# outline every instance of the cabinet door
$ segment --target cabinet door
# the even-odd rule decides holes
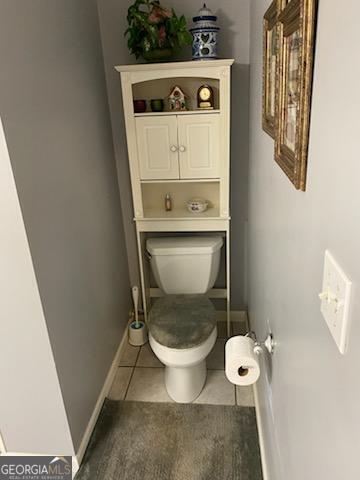
[[[171,116],[147,117],[136,117],[136,126],[139,166],[141,179],[175,179],[179,178],[178,150],[177,131],[177,121],[175,116]]]
[[[218,114],[197,114],[178,116],[179,161],[180,169],[180,178],[215,178],[219,177],[220,171],[220,119]]]

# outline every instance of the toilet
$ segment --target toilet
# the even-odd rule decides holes
[[[221,249],[223,244],[222,237],[218,236],[174,237],[149,238],[146,243],[146,248],[149,255],[151,268],[156,281],[164,295],[155,302],[150,312],[148,322],[150,346],[155,354],[165,366],[165,386],[170,397],[176,402],[187,403],[194,401],[202,391],[206,380],[206,358],[214,346],[217,336],[215,309],[205,294],[214,286],[219,270]]]

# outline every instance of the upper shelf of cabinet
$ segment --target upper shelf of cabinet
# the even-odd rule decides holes
[[[135,118],[136,117],[157,116],[180,115],[207,114],[216,113],[220,113],[220,109],[206,109],[208,110],[201,109],[197,109],[197,110],[175,111],[169,111],[155,112],[149,111],[141,113],[134,113]]]
[[[129,100],[128,111],[131,115],[130,102],[138,100],[146,100],[146,111],[139,114],[139,107],[133,114],[137,116],[144,116],[143,114],[155,116],[167,115],[169,111],[172,115],[180,115],[196,113],[221,113],[221,101],[227,101],[229,87],[230,67],[233,63],[234,59],[220,59],[214,60],[156,63],[116,66],[115,69],[120,72],[125,96]],[[186,107],[174,107],[174,103],[178,100],[174,95],[177,85],[186,97]],[[160,100],[164,102],[163,107],[151,106],[151,100]],[[210,89],[203,89],[199,94],[199,88],[207,85]],[[207,110],[200,110],[199,107],[213,107]],[[204,95],[209,95],[206,100],[199,100]],[[173,93],[172,104],[168,96]]]
[[[220,80],[215,78],[193,76],[187,77],[173,77],[159,78],[136,83],[132,85],[132,96],[133,100],[145,100],[147,109],[144,113],[159,114],[166,114],[170,113],[175,114],[204,113],[219,112],[221,107],[220,90]],[[206,106],[211,106],[214,108],[207,110],[199,110],[198,97],[199,88],[204,86],[208,86],[209,97]],[[163,100],[163,112],[152,112],[151,100]],[[179,108],[175,110],[171,110],[170,94],[173,102],[182,103],[185,95],[186,111]]]
[[[231,66],[234,62],[234,59],[218,59],[214,60],[189,61],[179,62],[152,63],[143,64],[121,65],[114,67],[119,72],[133,72],[144,71],[178,69],[194,68],[219,67]]]

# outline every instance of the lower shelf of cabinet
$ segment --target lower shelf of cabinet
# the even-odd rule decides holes
[[[134,217],[138,232],[183,231],[226,231],[229,229],[230,217],[219,217],[219,209],[212,208],[201,214],[195,214],[182,210],[174,210],[170,212],[167,212],[159,210],[145,210],[145,217]]]
[[[190,212],[185,209],[174,209],[170,211],[165,211],[165,209],[144,209],[144,216],[142,220],[164,220],[168,219],[175,220],[189,219],[196,220],[209,219],[211,218],[216,219],[220,218],[219,212],[219,208],[214,207],[209,209],[202,213],[196,213]]]

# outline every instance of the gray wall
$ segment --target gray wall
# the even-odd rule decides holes
[[[34,0],[27,2],[20,0],[2,0],[0,22],[0,107],[17,187],[57,370],[74,444],[77,449],[114,356],[127,320],[130,302],[128,270],[106,91],[96,2],[87,0]]]
[[[111,119],[114,148],[115,152],[123,218],[130,279],[132,285],[140,285],[138,268],[137,253],[133,208],[127,152],[125,127],[123,115],[120,79],[119,74],[114,70],[114,65],[134,63],[128,51],[124,33],[127,27],[126,18],[129,2],[125,0],[97,0],[103,54],[109,105]]]
[[[231,178],[232,194],[231,198],[232,218],[232,250],[232,309],[239,309],[246,305],[246,275],[245,246],[247,211],[248,144],[248,104],[249,22],[250,0],[225,0],[219,9],[215,1],[206,2],[219,17],[219,22],[222,28],[219,53],[221,57],[235,58],[232,80],[233,84],[232,110],[232,174]],[[138,275],[136,247],[133,220],[133,214],[122,106],[119,76],[114,69],[114,65],[132,63],[136,62],[135,57],[130,56],[123,35],[127,25],[126,20],[127,10],[132,1],[98,0],[98,5],[106,75],[119,180],[131,281],[134,285],[139,282]],[[165,3],[174,8],[177,13],[186,15],[190,27],[192,18],[202,3],[196,4],[190,0],[171,0]],[[181,59],[191,59],[191,51],[190,47],[182,53]]]
[[[360,3],[352,0],[345,5],[335,0],[321,1],[319,7],[311,123],[307,189],[305,193],[296,191],[273,160],[273,140],[261,130],[262,17],[270,1],[251,0],[251,57],[249,225],[250,309],[251,322],[260,336],[265,335],[268,320],[273,330],[277,345],[271,368],[260,381],[261,409],[264,419],[266,447],[269,453],[270,478],[274,480],[301,480],[305,478],[334,480],[360,477],[359,459],[360,391],[359,373],[360,307],[358,287],[360,279],[359,247],[360,243],[359,146],[360,123],[359,118],[360,98],[356,91],[360,70],[358,59],[358,23]],[[324,251],[328,247],[354,283],[351,311],[351,329],[348,353],[341,356],[320,313],[318,294],[321,288]]]

